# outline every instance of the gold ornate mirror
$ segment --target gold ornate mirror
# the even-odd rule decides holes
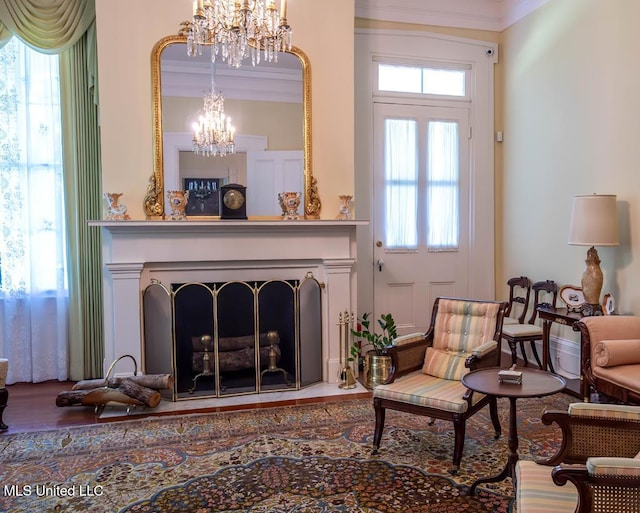
[[[169,113],[163,118],[163,110],[183,113],[186,118],[195,113],[182,112],[179,107],[186,102],[175,101],[176,97],[191,96],[191,106],[198,95],[202,98],[203,90],[201,85],[196,87],[188,78],[206,75],[211,68],[210,55],[195,58],[187,56],[185,35],[180,34],[163,38],[154,45],[151,57],[152,79],[154,162],[154,171],[150,179],[144,202],[144,208],[147,219],[163,219],[165,215],[166,188],[183,187],[165,166],[173,166],[173,162],[167,163],[167,141],[178,132],[186,137],[190,129],[186,125],[188,119],[184,120],[184,126],[175,132],[175,115],[169,119]],[[270,125],[261,136],[263,141],[269,141],[285,130],[294,131],[294,138],[298,138],[303,161],[301,182],[304,188],[304,214],[307,219],[318,219],[321,207],[311,163],[311,109],[310,64],[305,52],[293,46],[291,51],[281,55],[278,63],[259,63],[254,67],[244,66],[239,69],[228,67],[226,63],[215,63],[216,82],[226,97],[228,91],[233,95],[241,95],[247,88],[256,91],[270,89],[261,85],[255,87],[253,81],[259,78],[259,73],[268,73],[272,79],[281,79],[294,73],[303,78],[297,82],[295,94],[301,106],[297,108],[301,119],[291,123],[286,122],[286,115],[270,114],[265,126]],[[261,108],[255,108],[248,112],[240,112],[240,120],[255,118],[261,114]],[[271,92],[282,94],[285,89],[292,87],[293,80],[284,80],[282,87],[271,86]],[[241,126],[236,126],[236,134],[247,134]],[[245,140],[258,137],[253,135],[240,136],[236,138]],[[217,75],[222,75],[222,80],[227,80],[224,90]],[[298,72],[283,68],[297,66]],[[225,157],[203,157],[209,159],[229,159]],[[227,113],[233,118],[234,112],[227,107]],[[178,88],[192,89],[184,94]],[[286,127],[278,126],[278,122],[287,123]],[[241,145],[237,143],[239,153],[243,151]],[[295,102],[290,97],[286,102]]]

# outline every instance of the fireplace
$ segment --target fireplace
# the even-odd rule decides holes
[[[154,280],[143,292],[143,325],[146,371],[152,374],[171,374],[175,377],[173,389],[166,391],[165,398],[175,400],[221,397],[277,391],[294,391],[322,380],[322,329],[321,286],[309,272],[303,280],[293,279],[289,280],[173,283],[168,287]]]
[[[171,368],[172,348],[172,322],[170,301],[162,306],[166,311],[153,327],[164,334],[152,339],[145,335],[143,297],[151,284],[162,284],[170,292],[174,286],[192,283],[211,285],[231,282],[254,283],[302,281],[310,274],[318,285],[319,305],[319,330],[300,325],[300,340],[305,339],[304,330],[315,331],[320,340],[319,354],[321,381],[328,383],[337,383],[343,356],[340,352],[339,314],[346,310],[356,312],[356,229],[368,221],[301,220],[294,222],[276,220],[212,221],[89,221],[90,225],[102,229],[105,347],[104,372],[119,355],[130,354],[138,361],[142,372],[151,373],[160,368]],[[156,351],[149,351],[148,344],[159,344]],[[209,335],[204,328],[193,336]],[[210,398],[213,402],[222,390],[218,389]],[[126,369],[118,369],[119,374],[126,375]],[[304,379],[305,370],[301,370],[299,378]]]

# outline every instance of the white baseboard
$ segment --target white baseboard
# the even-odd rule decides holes
[[[578,378],[580,374],[580,342],[558,337],[551,336],[550,341],[550,359],[555,371],[562,376],[572,379]],[[527,351],[527,359],[535,364],[535,360],[528,344],[525,347]],[[538,354],[542,359],[542,344],[540,340],[535,344]],[[510,356],[509,344],[503,343],[502,350]]]

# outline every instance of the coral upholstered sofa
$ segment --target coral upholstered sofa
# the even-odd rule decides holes
[[[640,317],[634,316],[612,315],[604,316],[585,317],[575,325],[582,334],[581,370],[588,399],[590,388],[594,391],[626,404],[640,404]]]

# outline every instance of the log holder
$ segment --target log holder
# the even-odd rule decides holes
[[[129,354],[125,354],[120,356],[113,361],[109,367],[105,376],[104,388],[108,390],[109,386],[108,384],[112,373],[117,363],[123,359],[128,358],[132,360],[134,366],[134,370],[133,375],[137,377],[138,369],[137,362],[134,356]],[[117,403],[115,404],[119,404],[126,405],[126,414],[129,416],[137,404]],[[99,404],[95,405],[94,411],[96,415],[100,415],[103,411],[106,405],[106,404]]]

